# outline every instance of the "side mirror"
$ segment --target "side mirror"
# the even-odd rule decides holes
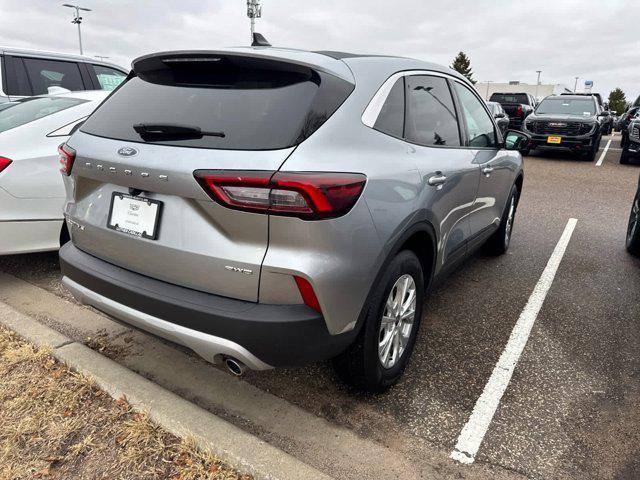
[[[523,132],[515,130],[507,130],[505,137],[505,149],[513,151],[521,151],[526,149],[531,139],[529,135]]]
[[[505,118],[506,116],[506,114],[502,112],[501,112],[494,114],[494,118],[498,118],[497,119],[501,118]]]

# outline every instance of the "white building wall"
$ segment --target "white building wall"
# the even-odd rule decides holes
[[[537,90],[537,96],[536,93],[536,84],[519,83],[515,84],[511,83],[483,82],[478,82],[475,86],[480,95],[487,100],[490,98],[491,94],[496,92],[501,93],[529,93],[540,100],[549,95],[558,95],[565,92],[569,93],[573,91],[563,84],[539,84]]]

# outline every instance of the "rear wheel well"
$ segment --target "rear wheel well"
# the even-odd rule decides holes
[[[404,242],[398,251],[408,250],[414,253],[418,258],[421,264],[423,271],[425,288],[428,289],[431,283],[435,264],[435,247],[432,236],[427,232],[422,230],[414,233]]]
[[[61,229],[59,241],[61,247],[70,240],[70,236],[66,222],[67,221],[64,221]]]
[[[523,175],[521,174],[515,179],[515,184],[518,190],[517,196],[516,203],[519,203],[519,200],[522,192],[523,184]]]

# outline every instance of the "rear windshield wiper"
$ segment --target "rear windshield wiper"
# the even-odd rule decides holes
[[[133,125],[133,129],[144,139],[160,139],[164,140],[197,139],[207,136],[225,138],[225,133],[220,131],[214,132],[202,131],[199,127],[194,126],[171,124],[157,124],[146,123]]]

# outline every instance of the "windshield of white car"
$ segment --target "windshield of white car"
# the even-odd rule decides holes
[[[555,98],[547,98],[540,103],[536,110],[536,114],[554,114],[567,115],[590,116],[594,115],[596,111],[595,103],[592,98],[578,99],[571,99],[560,97]]]
[[[0,111],[0,133],[29,123],[64,110],[87,102],[89,100],[65,97],[32,97],[21,101],[5,109]]]

